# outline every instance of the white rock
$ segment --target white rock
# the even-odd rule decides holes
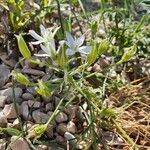
[[[18,118],[14,120],[13,124],[13,128],[15,128],[19,129],[20,125],[19,120]]]
[[[11,87],[8,88],[4,90],[2,90],[0,91],[0,95],[5,96],[9,96],[7,97],[13,98],[13,92]],[[21,88],[14,88],[15,94],[16,99],[17,98],[21,96],[23,92]]]
[[[6,102],[8,97],[6,96],[0,96],[0,107],[2,107],[3,108]]]
[[[64,122],[68,120],[68,117],[65,113],[61,112],[56,116],[56,119],[55,117],[56,122],[60,123]]]
[[[74,122],[70,121],[67,123],[67,130],[72,133],[75,133],[76,131],[76,127]]]
[[[7,119],[3,112],[0,112],[0,127],[6,127],[7,125]]]
[[[5,150],[6,148],[6,144],[5,140],[1,139],[0,142],[0,150]]]
[[[12,141],[12,145],[11,145],[11,148],[12,150],[31,150],[31,148],[29,147],[28,143],[23,138],[20,137],[19,139],[17,139],[18,137],[17,136],[14,136],[11,138],[11,141]],[[16,139],[17,139],[17,140]]]
[[[68,142],[72,145],[75,145],[77,142],[77,140],[74,135],[68,132],[65,132],[64,137],[65,137],[67,141],[70,141]]]
[[[33,95],[30,93],[24,93],[23,95],[22,93],[22,98],[25,100],[30,100],[34,99]]]
[[[7,119],[17,118],[16,110],[15,109],[14,104],[8,104],[7,106],[6,104],[3,110],[3,112]]]
[[[29,102],[25,101],[21,104],[20,109],[20,113],[25,120],[27,120],[29,116],[29,110],[28,103]]]
[[[8,80],[9,79],[10,71],[9,67],[5,65],[0,65],[0,88],[3,87]]]
[[[36,110],[32,112],[32,116],[34,121],[37,123],[46,123],[48,120],[49,119],[49,115],[42,112],[39,111],[41,110]]]

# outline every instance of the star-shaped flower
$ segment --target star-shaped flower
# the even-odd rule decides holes
[[[37,56],[44,56],[53,57],[56,53],[55,41],[54,37],[56,33],[59,28],[56,28],[53,33],[52,30],[48,29],[47,29],[42,25],[40,25],[41,36],[37,34],[34,30],[29,30],[29,34],[38,41],[32,42],[33,45],[37,45],[40,44],[41,49],[47,54],[34,54]]]
[[[79,52],[83,54],[88,54],[90,50],[90,46],[82,46],[85,39],[85,36],[83,35],[80,37],[76,39],[77,38],[73,38],[73,36],[68,32],[67,31],[66,36],[67,40],[66,43],[68,46],[69,47],[66,52],[67,55],[73,55],[77,52]]]

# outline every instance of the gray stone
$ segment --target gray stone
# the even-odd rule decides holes
[[[46,111],[53,111],[54,109],[54,105],[51,103],[47,103],[45,107]]]
[[[23,99],[26,100],[30,100],[34,99],[34,96],[30,93],[23,93],[22,96]]]
[[[48,121],[49,117],[49,115],[42,112],[39,111],[41,110],[36,110],[32,112],[32,116],[33,120],[37,123],[46,123]]]
[[[14,104],[8,104],[7,106],[6,104],[3,110],[3,112],[7,119],[10,119],[17,118],[16,110],[15,109]]]
[[[14,150],[31,150],[31,149],[26,141],[21,137],[18,139],[17,140],[18,137],[17,136],[13,136],[11,139],[12,144],[11,145],[11,149]]]
[[[65,132],[64,137],[65,137],[67,141],[70,141],[68,142],[72,145],[75,145],[77,142],[77,140],[74,135],[68,132]]]
[[[10,71],[9,67],[5,65],[0,65],[0,88],[3,87],[8,80],[9,79]]]
[[[67,125],[64,123],[59,124],[56,128],[57,133],[58,133],[63,136],[65,133],[65,132],[69,131],[67,129]]]
[[[0,127],[6,127],[7,125],[7,119],[4,113],[2,112],[0,112]]]
[[[29,107],[38,108],[40,107],[41,103],[37,101],[32,100],[28,100],[28,103]]]
[[[7,97],[13,98],[13,92],[11,87],[8,88],[4,90],[0,90],[0,95],[5,96],[9,96]],[[21,88],[14,88],[15,94],[15,96],[16,98],[21,97],[21,96],[23,92]]]
[[[21,104],[20,109],[20,113],[25,120],[27,120],[29,116],[29,110],[28,103],[29,102],[25,101]]]
[[[24,68],[22,71],[24,73],[31,74],[29,75],[42,76],[46,74],[44,72],[39,70],[33,69]]]
[[[0,107],[3,108],[6,102],[8,97],[6,96],[1,96],[0,94]]]
[[[61,112],[56,116],[56,119],[55,117],[56,122],[60,123],[64,122],[68,120],[68,117],[65,113]]]
[[[46,130],[46,134],[49,138],[53,138],[54,133],[53,135],[53,128],[54,130],[53,125],[49,124],[51,125],[48,125],[48,128]]]

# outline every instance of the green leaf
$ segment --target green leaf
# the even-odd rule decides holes
[[[121,63],[129,61],[136,53],[137,49],[135,45],[134,46],[127,48],[126,48],[124,53],[120,61],[118,62],[117,63],[117,64],[121,64]]]
[[[31,58],[31,54],[23,38],[21,34],[19,35],[20,36],[16,35],[18,43],[18,46],[21,53],[24,58],[29,59]]]
[[[30,82],[26,76],[21,73],[14,71],[12,71],[11,75],[13,76],[16,81],[26,86],[28,86]]]
[[[47,124],[35,124],[35,125],[31,127],[31,130],[30,128],[27,136],[27,138],[31,139],[29,138],[40,138],[42,134],[46,131],[47,127]]]
[[[51,90],[42,80],[38,80],[38,87],[36,87],[36,89],[37,93],[38,93],[43,96],[46,97],[50,97],[52,95],[52,91]]]
[[[14,135],[18,136],[22,133],[20,131],[14,128],[1,128],[0,126],[0,132],[2,133],[6,133],[13,136]]]
[[[101,41],[101,43],[99,44],[98,51],[97,52],[99,56],[100,56],[109,49],[109,44],[107,40],[105,40]]]
[[[57,54],[57,61],[58,65],[64,69],[67,65],[68,59],[66,53],[66,49],[64,47],[64,43],[60,48]]]
[[[94,63],[98,56],[97,49],[97,45],[98,44],[94,43],[92,49],[88,55],[87,58],[87,64],[90,65],[93,63]]]

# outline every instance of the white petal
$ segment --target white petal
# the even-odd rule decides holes
[[[83,46],[78,49],[79,52],[84,54],[88,54],[91,48],[90,46]]]
[[[34,56],[41,57],[51,57],[47,54],[34,54]]]
[[[44,41],[44,39],[40,36],[33,30],[29,30],[29,34],[37,40],[42,41]]]
[[[43,41],[36,41],[34,42],[30,42],[34,45],[37,45],[43,43]]]
[[[49,50],[49,48],[41,44],[42,45],[40,45],[42,50],[49,55],[50,55]]]
[[[75,53],[75,51],[69,48],[66,50],[66,54],[69,55],[74,55]]]
[[[85,39],[85,36],[83,34],[82,36],[75,40],[75,45],[79,47],[82,45]]]
[[[66,44],[70,47],[74,44],[74,39],[70,33],[71,32],[67,32],[66,35],[67,40]]]
[[[54,37],[57,32],[60,28],[61,27],[58,27],[53,31],[52,36]]]
[[[42,25],[40,25],[41,36],[42,35],[44,38],[47,34],[47,31],[45,27]]]

